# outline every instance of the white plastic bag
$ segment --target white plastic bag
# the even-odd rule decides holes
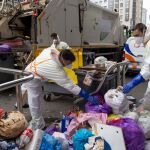
[[[94,60],[95,67],[96,66],[99,68],[104,67],[105,69],[105,63],[107,60],[108,59],[102,56],[100,56],[98,57]]]
[[[148,140],[149,141],[145,141],[145,150],[150,150],[150,141]]]
[[[66,138],[64,133],[56,132],[53,133],[53,137],[54,137],[59,140],[59,141],[62,145],[62,150],[69,150],[69,144]]]
[[[130,112],[125,113],[124,117],[127,118],[129,118],[135,120],[137,122],[139,118],[139,116],[137,112],[133,112],[129,111]]]
[[[106,61],[105,63],[105,67],[107,70],[112,66],[118,63],[111,61]],[[117,71],[116,67],[113,72],[116,72]]]
[[[150,112],[148,111],[144,111],[140,113],[140,116],[138,121],[139,125],[143,128],[144,134],[146,139],[150,138]]]
[[[104,99],[105,97],[105,101],[111,108],[112,106],[113,113],[116,114],[122,114],[127,111],[128,111],[129,107],[128,101],[126,95],[122,93],[122,92],[115,89],[112,89],[110,90],[105,94]]]

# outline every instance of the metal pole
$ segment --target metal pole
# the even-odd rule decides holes
[[[122,86],[125,82],[125,78],[126,70],[126,65],[123,65],[123,70],[122,75],[123,73],[122,78]]]
[[[23,112],[23,107],[22,109],[23,104],[22,93],[21,89],[21,85],[19,84],[17,85],[16,86],[16,93],[17,105],[18,111]],[[19,79],[20,76],[19,75],[15,75],[15,79]]]
[[[120,65],[117,65],[117,87],[120,86]]]
[[[14,74],[15,76],[15,80],[10,81],[5,83],[0,84],[0,91],[4,91],[2,90],[8,89],[12,87],[15,87],[16,85],[16,95],[18,110],[21,112],[23,112],[23,107],[22,109],[23,101],[21,89],[21,84],[29,81],[33,79],[34,77],[34,75],[32,73],[28,72],[23,72],[19,70],[14,69],[4,68],[0,67],[0,72],[8,73],[10,74]],[[22,77],[23,76],[25,77]],[[21,77],[23,78],[20,78]]]

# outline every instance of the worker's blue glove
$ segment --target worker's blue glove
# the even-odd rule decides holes
[[[90,103],[94,105],[98,105],[99,104],[99,100],[98,96],[91,96],[88,94],[89,93],[81,89],[80,94],[79,92],[79,96],[83,97],[84,99],[90,102]]]
[[[131,90],[139,84],[145,81],[145,79],[141,76],[143,75],[139,74],[135,77],[129,82],[123,86],[123,93],[126,94],[130,92]]]

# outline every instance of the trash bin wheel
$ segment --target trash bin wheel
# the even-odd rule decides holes
[[[43,97],[46,102],[48,102],[52,101],[51,96],[51,94],[45,94],[44,97]]]

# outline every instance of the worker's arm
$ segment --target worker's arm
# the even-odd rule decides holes
[[[145,58],[143,67],[141,69],[140,73],[134,78],[129,82],[123,86],[123,91],[125,94],[130,92],[134,87],[145,81],[150,79],[150,44],[148,43],[146,47],[147,52]]]
[[[127,94],[128,93],[135,87],[139,84],[145,81],[145,80],[141,74],[139,74],[129,82],[123,86],[123,93]]]
[[[141,69],[140,73],[145,80],[149,80],[150,78],[150,41],[149,41],[146,46],[145,49],[146,50],[144,64]]]
[[[50,79],[52,80],[59,85],[69,91],[75,95],[78,95],[82,97],[86,100],[92,103],[93,104],[98,104],[98,97],[96,96],[90,96],[89,93],[82,89],[77,85],[74,84],[68,77],[66,73],[63,69],[59,69],[56,76],[52,76],[54,77]]]

